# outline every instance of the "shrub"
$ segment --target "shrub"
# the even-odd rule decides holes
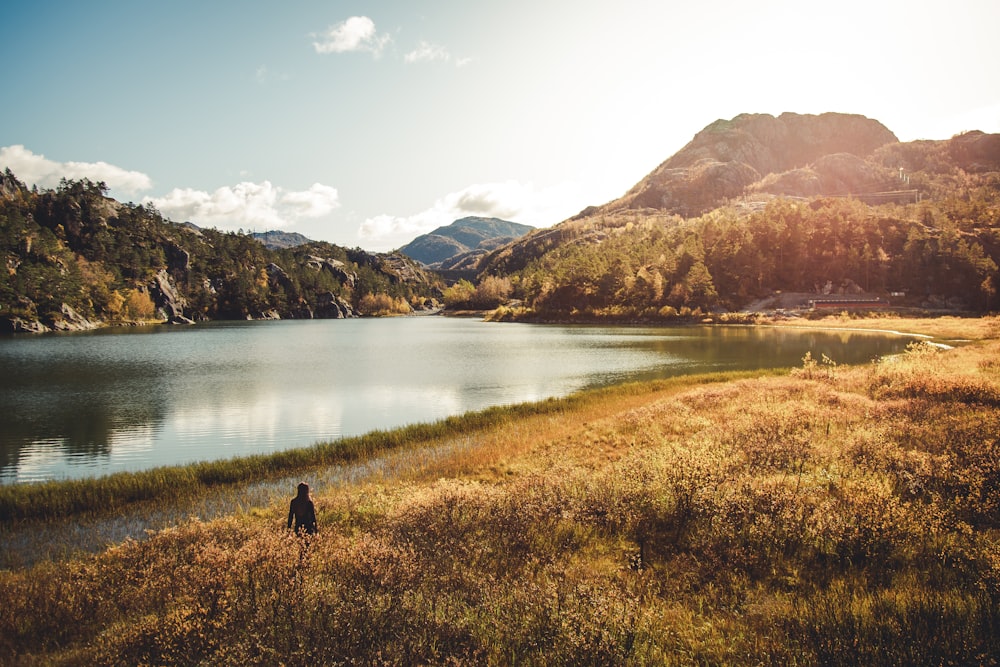
[[[369,316],[381,316],[401,314],[406,314],[410,313],[412,309],[404,297],[393,297],[387,294],[382,293],[374,294],[369,293],[362,296],[358,304],[358,310],[359,314]]]

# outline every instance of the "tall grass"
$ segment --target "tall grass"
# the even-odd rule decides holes
[[[0,572],[0,661],[15,664],[370,664],[683,665],[696,664],[833,665],[994,664],[1000,659],[1000,455],[1000,418],[989,398],[1000,384],[997,340],[946,352],[916,347],[902,357],[829,373],[806,368],[788,375],[734,378],[727,382],[633,386],[533,408],[513,419],[502,410],[469,418],[482,429],[452,456],[323,489],[317,497],[322,532],[307,541],[283,531],[283,507],[210,521],[192,520],[89,556]]]

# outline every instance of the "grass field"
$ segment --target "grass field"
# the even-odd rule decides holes
[[[954,349],[915,343],[905,355],[854,368],[811,357],[790,373],[685,378],[652,384],[629,385],[531,406],[516,406],[364,438],[339,453],[322,448],[289,456],[292,464],[232,463],[239,475],[202,475],[196,469],[159,471],[160,478],[182,480],[176,507],[190,508],[214,494],[214,516],[170,521],[146,536],[79,551],[68,528],[62,548],[58,530],[71,524],[104,525],[122,516],[137,522],[167,502],[157,490],[101,513],[101,503],[78,503],[57,484],[27,502],[14,493],[5,499],[4,543],[45,535],[46,556],[7,562],[0,578],[0,662],[6,664],[445,664],[610,665],[716,664],[813,665],[995,664],[1000,658],[1000,326],[998,318],[871,321],[839,319],[809,324],[925,332]],[[312,483],[319,511],[320,534],[306,541],[283,530],[288,501],[299,477]]]

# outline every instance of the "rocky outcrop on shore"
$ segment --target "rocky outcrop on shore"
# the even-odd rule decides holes
[[[13,317],[0,319],[0,330],[9,333],[46,333],[56,331],[64,332],[93,330],[104,326],[103,322],[91,320],[82,316],[67,304],[62,303],[58,314],[45,319],[39,318]]]
[[[156,273],[149,286],[150,295],[165,320],[170,323],[193,324],[193,320],[185,315],[185,309],[188,303],[179,293],[170,276],[165,269]]]

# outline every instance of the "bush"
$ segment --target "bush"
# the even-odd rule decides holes
[[[362,315],[371,316],[381,316],[403,314],[407,314],[413,311],[406,299],[400,297],[394,298],[387,294],[381,293],[379,294],[366,294],[359,299],[358,308],[358,313]]]

